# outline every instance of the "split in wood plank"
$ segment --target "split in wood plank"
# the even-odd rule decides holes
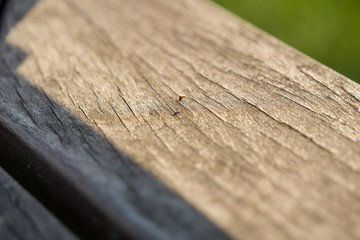
[[[49,240],[47,239],[68,240],[77,239],[74,235],[47,210],[0,167],[0,239],[8,240],[17,239],[28,239]]]

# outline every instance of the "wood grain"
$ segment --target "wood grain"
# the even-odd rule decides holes
[[[181,239],[202,237],[225,238],[214,226],[165,188],[150,175],[145,174],[142,167],[158,178],[233,238],[252,239],[360,239],[360,175],[360,86],[313,60],[210,2],[201,0],[104,0],[60,1],[44,0],[38,2],[8,34],[2,48],[2,76],[0,97],[1,123],[28,143],[28,147],[43,156],[40,162],[49,166],[61,177],[74,184],[74,191],[83,194],[93,207],[111,218],[108,222],[129,230],[130,235],[142,238],[166,239],[170,236]],[[17,22],[8,15],[7,23]],[[185,212],[181,218],[174,217],[180,212]]]
[[[66,229],[62,224],[35,199],[2,169],[0,167],[0,239],[8,240],[23,239],[37,239],[41,240],[54,239],[60,240],[61,239],[67,240],[78,239],[73,234]]]

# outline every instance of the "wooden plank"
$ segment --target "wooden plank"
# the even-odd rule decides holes
[[[108,233],[123,228],[128,236],[159,239],[178,238],[227,238],[220,231],[197,212],[198,210],[233,238],[256,239],[355,239],[360,237],[359,169],[360,165],[360,86],[302,54],[210,2],[201,0],[104,0],[60,1],[44,0],[38,2],[16,26],[11,28],[2,47],[0,110],[3,130],[11,133],[24,143],[21,149],[29,149],[41,157],[36,161],[18,157],[21,170],[28,161],[34,167],[28,172],[33,180],[44,165],[54,173],[45,177],[66,181],[74,196],[80,196],[99,217],[106,219],[112,230],[99,229]],[[59,204],[66,202],[60,192],[52,192]],[[190,207],[166,188],[174,190],[197,210]],[[63,205],[82,220],[79,210]],[[7,23],[14,24],[13,14],[7,14]],[[167,187],[145,172],[142,168],[159,178]],[[98,226],[88,220],[85,225]],[[45,192],[50,191],[43,182]]]
[[[227,239],[226,235],[183,200],[123,153],[117,150],[103,137],[87,126],[46,94],[43,89],[34,85],[17,73],[17,67],[31,55],[2,39],[1,46],[1,56],[0,131],[3,141],[0,151],[0,156],[11,156],[10,161],[0,157],[0,164],[28,189],[76,233],[85,239],[125,239],[129,238],[146,239]],[[29,11],[35,11],[37,6],[42,6],[43,2],[34,7],[35,1],[11,1],[5,10],[6,14],[2,24],[3,36]],[[56,2],[44,2],[53,6],[57,7]],[[60,6],[67,6],[63,1]]]
[[[70,232],[49,212],[35,199],[2,169],[0,167],[0,239],[8,240],[17,239],[37,239],[41,240],[54,239],[78,239]]]

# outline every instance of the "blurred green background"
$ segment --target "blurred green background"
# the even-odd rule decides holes
[[[259,27],[324,64],[346,76],[351,79],[360,83],[360,0],[214,0],[214,1]]]

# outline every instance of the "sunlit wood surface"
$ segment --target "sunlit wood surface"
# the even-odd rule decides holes
[[[0,121],[4,128],[24,142],[20,150],[15,146],[7,152],[12,153],[25,149],[33,150],[36,161],[20,155],[20,169],[30,165],[31,178],[46,186],[47,178],[65,179],[76,196],[82,196],[89,208],[105,218],[111,229],[98,229],[105,236],[116,238],[119,228],[129,236],[146,239],[220,239],[224,238],[251,239],[360,239],[360,86],[313,60],[210,2],[201,0],[88,0],[66,1],[44,0],[22,5],[15,1],[6,16],[5,40],[1,41],[0,90]],[[44,164],[53,172],[40,179],[35,175]],[[74,209],[64,203],[63,209],[72,209],[74,215],[81,215],[81,205]],[[85,223],[97,227],[96,219]]]

